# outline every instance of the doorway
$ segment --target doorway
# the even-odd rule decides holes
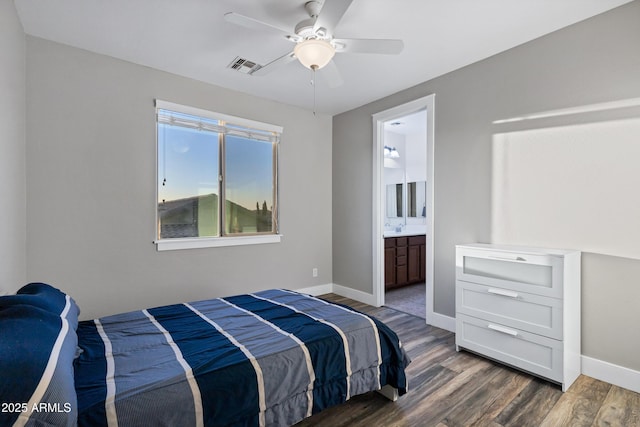
[[[424,296],[423,318],[430,324],[434,311],[433,277],[434,255],[433,249],[434,227],[433,204],[434,182],[434,94],[416,100],[373,115],[374,152],[373,161],[373,261],[374,298],[377,306],[385,305],[386,288],[398,288],[398,296],[401,292],[412,294],[411,298],[416,299],[415,290]],[[387,273],[391,267],[399,277],[393,278],[398,286],[389,286],[391,279]],[[409,255],[414,260],[404,269],[405,254]],[[419,264],[419,254],[420,249],[424,251],[424,261]],[[390,253],[399,254],[394,267]],[[419,275],[424,281],[416,277],[416,265],[420,265]],[[408,272],[406,278],[404,271],[410,269],[414,273]],[[416,283],[410,290],[408,283]],[[396,253],[389,248],[396,246]],[[385,270],[385,251],[387,266]]]

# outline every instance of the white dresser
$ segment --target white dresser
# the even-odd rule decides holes
[[[581,373],[580,309],[580,287],[581,253],[576,251],[483,244],[456,245],[456,350],[466,349],[561,384],[565,392]]]

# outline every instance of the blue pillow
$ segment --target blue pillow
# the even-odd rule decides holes
[[[0,401],[7,404],[0,413],[0,426],[11,425],[20,417],[28,420],[28,424],[66,426],[74,426],[77,421],[77,398],[74,386],[74,374],[73,365],[77,344],[77,337],[76,333],[78,308],[70,297],[52,287],[42,284],[29,284],[20,290],[17,295],[0,297],[0,372],[2,376],[0,383]]]
[[[75,302],[71,297],[57,289],[45,283],[29,283],[17,291],[16,295],[4,296],[0,298],[0,308],[18,305],[25,305],[37,307],[56,314],[62,315],[67,319],[74,330],[77,330],[78,322],[79,308]]]

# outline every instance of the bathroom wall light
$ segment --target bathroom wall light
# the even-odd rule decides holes
[[[395,147],[390,147],[385,145],[384,148],[384,157],[387,158],[398,158],[400,157],[399,153]]]

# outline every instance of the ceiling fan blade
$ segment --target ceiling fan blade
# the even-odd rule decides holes
[[[229,12],[224,15],[224,18],[227,22],[253,30],[270,32],[271,33],[281,35],[287,37],[291,35],[290,32],[265,22],[233,12]]]
[[[281,66],[293,61],[296,59],[294,52],[292,51],[272,61],[258,69],[250,74],[256,76],[262,76],[268,74]]]
[[[353,0],[325,0],[321,10],[316,20],[314,27],[314,32],[321,28],[326,28],[329,37],[333,34],[335,28],[351,4]]]
[[[336,88],[342,85],[344,82],[338,68],[333,60],[320,70],[320,72],[330,88]]]
[[[332,39],[337,52],[358,53],[381,54],[400,54],[405,46],[402,40],[392,39]]]

